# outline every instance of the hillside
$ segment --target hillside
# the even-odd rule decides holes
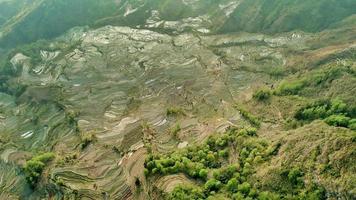
[[[198,199],[252,199],[263,200],[286,199],[356,199],[356,98],[356,31],[354,19],[353,1],[276,1],[223,0],[215,1],[200,0],[100,1],[73,1],[61,0],[27,1],[23,4],[14,4],[16,0],[0,1],[0,10],[13,6],[14,11],[0,15],[4,22],[0,30],[8,30],[1,41],[9,45],[0,58],[0,199]],[[334,15],[329,15],[327,11],[332,8]],[[13,16],[21,16],[17,22]]]
[[[162,32],[181,32],[193,30],[206,33],[226,33],[230,32],[277,33],[298,30],[309,32],[318,32],[337,25],[352,20],[355,14],[356,1],[350,0],[312,0],[307,2],[299,0],[259,0],[255,1],[247,0],[197,0],[150,0],[146,1],[136,0],[125,0],[121,1],[111,0],[102,1],[86,0],[28,0],[24,1],[12,0],[8,0],[1,2],[0,6],[3,11],[0,17],[0,46],[8,48],[42,39],[48,39],[56,37],[73,27],[88,25],[92,27],[99,27],[105,25],[129,26],[135,28],[153,29]]]
[[[33,0],[28,2],[28,5],[22,9],[18,10],[16,14],[8,19],[0,28],[3,36],[0,39],[0,45],[4,47],[13,47],[17,45],[32,42],[41,39],[48,39],[56,37],[73,27],[77,26],[92,25],[97,20],[113,14],[119,5],[113,0],[104,1],[84,0]],[[4,9],[9,10],[18,8],[21,1],[10,0],[10,3],[2,3],[10,5],[0,5]]]

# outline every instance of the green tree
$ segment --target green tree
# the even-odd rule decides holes
[[[238,184],[239,184],[237,179],[235,178],[233,178],[229,180],[226,186],[228,190],[228,191],[233,192],[231,193],[237,192],[238,188]]]
[[[242,193],[243,194],[248,195],[251,189],[251,185],[247,182],[245,182],[241,184],[238,186],[238,191]]]
[[[222,186],[221,182],[215,179],[211,179],[209,180],[205,183],[204,187],[206,191],[218,191],[221,187]]]
[[[294,168],[290,170],[288,174],[288,180],[295,186],[302,186],[304,182],[302,176],[303,178],[303,172],[298,168]]]
[[[206,169],[201,169],[199,172],[199,178],[204,179],[202,180],[206,180],[208,175],[208,170]]]

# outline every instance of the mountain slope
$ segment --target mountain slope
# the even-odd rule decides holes
[[[20,18],[15,16],[8,21],[1,29],[3,35],[0,44],[4,47],[12,47],[18,44],[28,43],[40,39],[46,39],[56,37],[75,26],[81,26],[93,24],[96,20],[112,14],[115,12],[117,5],[114,0],[106,1],[99,1],[77,0],[72,1],[66,0],[43,0],[41,1],[35,1],[28,6],[34,7],[28,13]],[[9,21],[15,21],[12,23]]]
[[[163,173],[143,176],[145,157],[149,155],[169,156],[171,152],[186,145],[194,150],[198,146],[203,144],[210,135],[219,137],[232,127],[237,130],[227,134],[241,134],[240,129],[260,125],[256,135],[234,136],[240,139],[228,146],[228,160],[221,159],[221,170],[236,162],[244,165],[248,162],[253,165],[240,181],[247,181],[259,193],[269,192],[280,195],[311,195],[320,190],[324,194],[337,198],[354,196],[352,181],[355,174],[352,162],[356,157],[351,150],[355,148],[354,136],[355,132],[349,128],[333,127],[318,119],[304,122],[294,118],[295,113],[322,97],[329,99],[339,98],[351,107],[355,104],[353,96],[356,83],[354,69],[354,39],[340,36],[340,32],[328,32],[329,36],[321,41],[325,46],[316,49],[313,44],[321,42],[314,34],[287,33],[277,36],[258,34],[201,35],[187,34],[172,36],[151,31],[133,29],[126,27],[105,27],[94,30],[76,29],[52,42],[39,45],[30,54],[20,49],[16,51],[10,62],[16,73],[7,82],[9,94],[1,93],[1,154],[6,163],[0,163],[6,174],[12,169],[10,163],[20,168],[31,157],[43,151],[54,151],[57,159],[47,165],[30,198],[44,197],[89,198],[141,199],[148,198],[161,199],[160,190],[168,194],[181,183],[189,183],[201,188],[201,181],[188,174]],[[0,187],[6,188],[5,197],[27,195],[30,186],[21,184],[9,185],[10,181],[19,181],[27,175],[20,172],[19,176],[9,174]],[[301,180],[304,184],[297,187],[288,181],[283,174],[297,167],[303,175]],[[275,93],[266,101],[259,101],[252,97],[256,89],[274,87]],[[260,152],[261,161],[244,161],[239,156],[243,148]],[[336,33],[341,39],[336,46],[328,44]],[[227,198],[233,195],[221,188],[217,193]],[[324,152],[309,159],[309,152]],[[210,174],[220,167],[206,167]],[[316,146],[306,150],[305,145],[312,143]],[[335,72],[328,69],[334,66],[341,69]],[[135,176],[139,179],[141,189],[135,182]],[[337,186],[330,183],[331,179],[338,182]]]
[[[336,0],[317,0],[313,1],[293,0],[280,1],[276,0],[271,1],[267,0],[263,0],[251,1],[247,0],[242,2],[239,6],[231,15],[220,31],[225,32],[239,31],[258,32],[276,33],[294,30],[300,30],[308,32],[316,32],[324,30],[336,23],[356,13],[355,12],[356,2],[352,0],[344,0],[340,1]]]
[[[150,0],[146,1],[134,0],[127,0],[117,1],[113,0],[101,1],[83,0],[65,1],[55,0],[45,0],[41,1],[27,1],[28,7],[34,6],[33,10],[19,18],[10,13],[6,14],[2,17],[6,22],[0,29],[3,35],[0,39],[0,46],[9,47],[38,40],[56,37],[74,26],[90,25],[96,27],[104,25],[115,25],[146,28],[169,32],[175,31],[179,32],[193,30],[199,30],[205,32],[217,32],[221,33],[242,31],[247,32],[255,32],[276,33],[294,30],[300,30],[308,32],[316,32],[321,31],[338,23],[356,13],[355,9],[356,3],[352,0],[315,0],[311,1],[291,0],[260,0],[256,1],[246,0],[200,0],[196,1],[188,0]],[[20,4],[10,0],[12,10],[20,9],[25,3]],[[2,6],[8,10],[9,7],[5,1]]]
[[[320,199],[355,199],[356,159],[356,31],[351,12],[344,11],[324,21],[319,18],[307,20],[294,11],[313,11],[313,16],[319,16],[326,1],[281,1],[265,1],[207,0],[91,1],[90,5],[83,5],[83,1],[45,1],[12,23],[7,36],[22,42],[17,33],[27,33],[37,26],[27,41],[41,39],[36,42],[18,46],[0,55],[0,199],[175,199]],[[330,1],[337,9],[343,7],[352,1]],[[289,23],[302,17],[302,23]],[[79,7],[84,10],[76,17],[76,11]],[[233,21],[240,18],[250,22]],[[252,12],[258,8],[264,12]],[[308,29],[308,32],[293,29]],[[3,39],[10,44],[11,40]]]

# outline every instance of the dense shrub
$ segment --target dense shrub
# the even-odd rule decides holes
[[[74,127],[77,131],[79,131],[78,122],[78,120],[79,112],[77,112],[73,110],[66,110],[65,112],[66,120],[70,126]]]
[[[250,200],[252,199],[245,198],[245,197],[242,193],[238,192],[236,194],[235,192],[232,196],[232,199],[235,200],[246,200],[246,199]]]
[[[338,78],[339,77],[344,73],[349,73],[349,69],[346,67],[335,66],[325,69],[319,70],[308,74],[307,76],[300,79],[289,81],[284,81],[280,83],[279,87],[275,90],[275,94],[280,95],[296,95],[300,93],[303,89],[309,86],[319,86],[319,85],[323,86],[323,84],[332,82],[333,80]]]
[[[225,151],[227,152],[226,148],[228,145],[232,140],[232,139],[231,135],[225,134],[223,135],[219,135],[211,136],[207,139],[206,144],[206,148],[210,149],[208,150],[214,152],[219,152],[220,150]],[[220,155],[224,156],[226,155],[222,155],[223,153],[222,154],[217,154]]]
[[[239,182],[238,182],[237,178],[233,178],[228,181],[226,186],[228,191],[229,191],[233,193],[237,192],[238,188],[238,186]]]
[[[233,165],[231,165],[224,168],[220,168],[219,170],[214,171],[213,176],[214,174],[214,178],[220,181],[225,184],[231,179],[238,170],[238,167]]]
[[[322,105],[316,105],[311,107],[307,107],[298,111],[295,116],[297,120],[309,120],[322,119],[326,117],[327,117],[328,105],[324,104],[320,104]]]
[[[276,67],[267,68],[269,69],[265,72],[271,76],[276,77],[278,77],[276,78],[284,76],[287,72],[285,68],[286,67],[280,66],[274,66]]]
[[[74,164],[75,160],[78,158],[78,154],[76,153],[72,153],[57,160],[56,164],[60,166],[64,166],[66,164]]]
[[[302,108],[295,113],[295,118],[299,120],[311,121],[317,119],[325,119],[326,123],[332,126],[348,127],[353,130],[355,129],[355,125],[356,120],[354,119],[355,115],[355,108],[351,106],[349,107],[343,102],[340,100],[321,100],[308,105]]]
[[[326,123],[332,126],[347,127],[349,126],[350,118],[343,115],[332,115],[325,119],[325,121]]]
[[[297,168],[292,168],[292,169],[288,171],[288,175],[287,176],[289,181],[292,185],[301,187],[304,183],[303,177],[303,173],[300,169],[300,168],[295,167]]]
[[[90,133],[83,135],[81,138],[80,148],[83,149],[84,149],[92,143],[96,141],[97,139],[94,133]]]
[[[350,128],[352,130],[356,130],[356,119],[351,119],[349,122],[348,128]]]
[[[46,164],[50,161],[54,159],[55,155],[52,153],[45,153],[34,157],[30,160],[25,163],[24,168],[23,167],[26,177],[26,179],[31,186],[31,187],[35,187],[42,173],[42,172],[46,166]]]
[[[219,157],[224,158],[228,158],[229,154],[228,150],[226,149],[218,151],[218,153]]]
[[[181,130],[181,128],[179,124],[177,124],[173,127],[172,127],[170,131],[174,138],[175,137],[176,138],[178,134]]]
[[[243,194],[248,195],[251,189],[251,185],[249,183],[245,182],[243,183],[238,186],[238,191],[242,193]]]
[[[184,110],[182,108],[176,107],[169,107],[168,109],[167,107],[166,114],[168,116],[176,116],[183,115],[184,117],[185,113]]]
[[[199,171],[199,175],[198,173],[199,178],[204,179],[202,180],[206,180],[208,175],[208,170],[206,169],[202,169]]]
[[[307,83],[306,83],[305,79],[301,79],[303,80],[299,80],[288,82],[282,82],[276,90],[276,94],[279,95],[295,95],[299,93],[299,91],[300,91],[305,87]]]
[[[327,199],[326,192],[324,188],[315,184],[314,183],[310,189],[309,189],[304,193],[299,194],[299,198],[301,199],[316,200],[320,200]]]
[[[188,187],[178,186],[168,195],[167,199],[170,200],[196,200],[205,199],[205,195],[201,189],[197,187]]]
[[[219,181],[215,179],[211,179],[209,180],[205,183],[204,188],[207,191],[217,191],[222,187],[222,183]]]
[[[342,113],[343,113],[347,112],[346,103],[345,105],[342,101],[336,100],[332,101],[328,100],[321,100],[313,103],[309,104],[306,106],[297,111],[295,115],[295,118],[299,120],[308,120],[323,119],[333,114]]]
[[[282,145],[279,141],[278,143],[276,143],[267,148],[266,153],[268,155],[277,155],[279,151],[279,150]]]
[[[243,128],[245,129],[241,129],[238,133],[240,134],[238,135],[247,136],[256,136],[257,134],[257,129],[255,128]]]

